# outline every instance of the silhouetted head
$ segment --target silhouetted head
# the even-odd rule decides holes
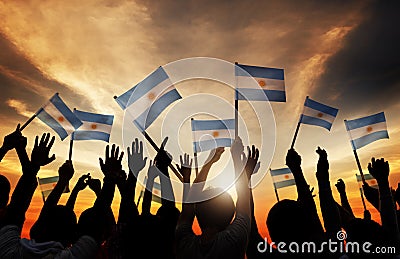
[[[43,213],[32,227],[30,233],[30,237],[37,242],[58,241],[66,247],[74,243],[76,240],[77,221],[75,213],[70,209],[62,205],[58,205],[53,207],[48,208],[48,210]]]
[[[297,201],[285,199],[277,203],[273,206],[269,212],[266,223],[272,240],[276,243],[279,242],[305,241],[311,239],[310,237],[315,236],[314,233],[310,233],[310,226],[312,223],[309,217],[306,212]]]
[[[111,208],[104,210],[100,211],[93,208],[89,208],[83,212],[79,218],[78,227],[78,231],[79,235],[88,235],[94,238],[100,242],[100,243],[105,240],[110,236],[115,225],[115,219],[113,214]]]
[[[212,197],[213,198],[195,204],[195,214],[202,230],[209,228],[214,228],[220,231],[224,230],[231,222],[236,210],[235,205],[231,196],[219,188],[214,188],[203,191],[201,197],[208,198]]]
[[[3,175],[0,175],[0,209],[5,208],[7,205],[9,200],[10,188],[11,188],[10,183],[7,178]]]

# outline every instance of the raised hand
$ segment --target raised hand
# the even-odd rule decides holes
[[[259,156],[259,151],[253,144],[251,150],[250,147],[247,147],[247,159],[245,168],[248,179],[250,179],[252,174],[253,174],[259,169],[260,165],[259,160],[258,162]]]
[[[127,150],[128,154],[128,162],[129,168],[133,173],[135,176],[145,167],[147,159],[147,157],[143,157],[143,142],[138,140],[138,138],[137,137],[133,143],[132,141],[132,146],[131,150],[128,146]]]
[[[85,175],[82,175],[78,180],[75,186],[76,189],[80,191],[84,190],[88,185],[90,180],[91,180],[90,173],[89,173]]]
[[[369,162],[368,167],[369,173],[379,182],[377,183],[383,182],[387,182],[388,180],[389,173],[390,169],[389,168],[389,164],[387,160],[386,162],[383,158],[375,160],[375,158],[372,158],[370,164]]]
[[[106,178],[117,180],[125,179],[126,178],[126,174],[125,173],[122,169],[122,160],[124,153],[123,151],[119,152],[119,148],[118,146],[117,148],[115,144],[113,144],[110,152],[109,145],[107,145],[105,154],[105,158],[104,162],[103,159],[99,157],[100,166],[102,171]]]
[[[176,164],[176,168],[177,167],[179,172],[181,173],[183,177],[184,183],[190,183],[190,179],[192,168],[192,164],[193,160],[191,158],[190,160],[189,154],[186,154],[186,152],[182,158],[182,154],[180,157],[180,161],[181,165]]]
[[[58,171],[59,175],[59,181],[63,182],[67,182],[73,177],[74,171],[73,164],[72,166],[72,161],[68,160],[66,160],[64,164],[60,167]]]
[[[234,162],[242,162],[241,159],[241,158],[244,153],[244,147],[242,141],[243,140],[239,137],[237,137],[232,144],[230,150],[232,157]]]
[[[316,152],[319,156],[319,158],[317,166],[317,171],[316,176],[318,180],[330,181],[329,180],[329,174],[328,172],[329,168],[329,164],[327,158],[327,152],[319,147],[318,148],[316,151]]]
[[[165,170],[161,170],[162,169],[166,169],[170,164],[172,160],[172,156],[166,151],[165,150],[165,146],[168,140],[168,137],[166,137],[163,141],[159,150],[154,160],[156,165],[162,172],[165,172]]]
[[[206,161],[208,162],[206,163],[209,163],[213,164],[217,162],[220,158],[222,154],[225,150],[224,147],[219,147],[215,149],[210,151],[209,157],[208,157]]]
[[[49,156],[50,150],[54,143],[55,139],[54,135],[50,140],[50,134],[48,133],[44,133],[41,138],[39,143],[39,138],[37,135],[35,139],[35,144],[33,150],[32,149],[31,160],[32,164],[36,166],[44,166],[50,163],[55,160],[55,155]]]
[[[150,179],[154,180],[158,175],[159,177],[159,171],[155,164],[156,163],[151,161],[153,160],[150,160],[149,166],[147,174],[148,182]]]
[[[295,171],[292,169],[300,169],[301,165],[301,156],[293,149],[289,149],[291,150],[288,150],[286,158],[286,165],[293,171],[291,172]]]
[[[16,147],[16,146],[22,144],[20,143],[22,135],[20,129],[20,124],[18,124],[16,130],[10,134],[4,137],[4,139],[2,147],[5,151],[9,151]],[[26,142],[25,145],[26,147]]]
[[[343,180],[342,179],[338,179],[337,183],[335,185],[339,193],[345,193],[345,184]]]

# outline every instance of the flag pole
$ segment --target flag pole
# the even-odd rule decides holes
[[[236,72],[235,75],[235,140],[238,136],[238,115],[239,109],[238,96],[237,85],[237,81]],[[236,67],[238,64],[238,62],[235,62],[235,66],[234,68],[236,71]]]
[[[198,158],[197,153],[198,152],[194,151],[194,158],[195,168],[196,178],[199,172],[198,163]],[[192,121],[195,119],[191,118],[191,122]],[[192,130],[192,134],[193,136],[193,132]]]
[[[276,197],[278,203],[280,201],[277,189],[274,181],[271,174],[271,168],[269,168],[270,173],[273,184]]]
[[[344,120],[344,121],[346,128],[347,131],[350,138],[351,144],[352,144],[353,154],[354,154],[358,169],[360,173],[361,177],[363,183],[365,183],[365,178],[362,169],[361,163],[360,163],[358,155],[355,147],[352,141],[352,137],[347,125],[347,120]]]
[[[69,153],[69,159],[67,160],[72,161],[72,152],[73,148],[74,136],[74,132],[73,132],[70,137]]]
[[[135,125],[139,128],[139,130],[154,149],[157,153],[160,150],[156,143],[155,143],[151,137],[145,130],[141,130],[135,122],[134,121]],[[183,177],[181,175],[174,166],[173,166],[171,162],[169,165],[170,168],[175,174],[182,183],[183,181]],[[115,99],[117,99],[117,96],[112,97]]]
[[[297,138],[300,126],[301,123],[300,123],[302,115],[301,115],[296,128],[294,136],[292,141],[291,148],[292,149],[294,148],[295,142]]]
[[[365,212],[367,210],[365,201],[362,187],[360,187],[360,185],[358,181],[357,181],[359,188],[361,198],[364,209]],[[357,178],[357,173],[356,175],[356,180]]]
[[[20,132],[21,131],[29,125],[33,120],[34,119],[36,118],[37,114],[36,112],[35,114],[30,117],[20,128]]]

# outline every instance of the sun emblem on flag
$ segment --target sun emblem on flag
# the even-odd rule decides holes
[[[284,177],[285,179],[289,179],[289,175],[285,175]]]
[[[323,113],[319,112],[321,113],[319,113],[316,115],[320,118],[323,117]]]
[[[64,117],[60,116],[59,118],[58,116],[58,120],[59,122],[63,122],[65,120]]]
[[[374,180],[373,180],[369,182],[373,185],[376,185],[378,183]]]
[[[97,127],[97,125],[96,124],[92,124],[91,127],[92,129],[96,129]]]
[[[148,94],[148,97],[150,100],[154,100],[155,98],[155,94],[151,92],[151,93]]]
[[[263,80],[259,80],[258,82],[259,86],[264,87],[266,84],[267,83]]]
[[[215,138],[219,136],[219,132],[218,131],[214,131],[212,134],[214,138],[215,136]]]
[[[366,132],[370,132],[374,129],[370,126],[369,127],[368,126],[366,130],[368,131]]]

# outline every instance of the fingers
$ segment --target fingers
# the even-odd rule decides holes
[[[143,142],[141,141],[139,141],[139,152],[137,153],[143,154]]]
[[[35,142],[34,146],[37,147],[38,147],[38,136],[35,137]]]
[[[182,166],[184,165],[184,161],[183,160],[182,155],[180,155],[180,162]],[[186,158],[186,157],[185,156],[185,158]]]
[[[109,145],[107,145],[106,148],[105,155],[105,159],[108,160],[109,158]]]
[[[50,163],[54,161],[56,158],[54,153],[49,159],[48,163]]]
[[[55,141],[55,136],[53,136],[50,141],[50,142],[47,147],[49,149],[51,149]]]
[[[124,155],[124,152],[121,152],[120,157],[119,155],[118,161],[120,161],[121,162]]]
[[[166,137],[163,141],[161,145],[160,150],[164,150],[165,147],[168,141],[168,137]]]
[[[20,124],[18,124],[16,130],[16,132],[20,132]]]
[[[43,133],[40,141],[40,145],[42,145],[46,136],[46,133],[44,133],[44,135]]]

